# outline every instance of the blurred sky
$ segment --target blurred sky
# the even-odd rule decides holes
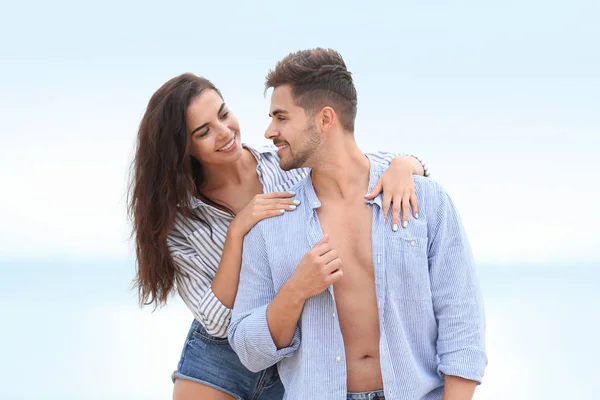
[[[75,260],[132,259],[125,216],[125,188],[138,124],[151,94],[169,78],[188,71],[213,79],[240,120],[245,143],[264,144],[263,133],[268,123],[268,100],[263,95],[264,76],[274,63],[291,51],[319,46],[339,49],[353,74],[360,98],[356,137],[363,150],[388,150],[415,153],[429,162],[433,176],[449,190],[463,217],[478,261],[494,263],[529,263],[600,262],[600,191],[598,187],[600,130],[600,25],[597,20],[600,7],[596,1],[408,1],[200,2],[105,1],[92,4],[61,0],[50,2],[12,2],[3,6],[0,24],[0,260]]]

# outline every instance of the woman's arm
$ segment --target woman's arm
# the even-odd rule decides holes
[[[298,202],[292,198],[293,194],[288,192],[276,192],[256,195],[253,199],[232,221],[228,229],[220,263],[211,285],[211,289],[218,299],[229,309],[233,308],[238,286],[242,257],[242,247],[244,236],[254,225],[262,219],[279,216],[285,212],[295,210]]]
[[[223,304],[211,289],[212,271],[208,264],[202,260],[202,258],[188,243],[184,245],[178,241],[176,249],[171,250],[172,257],[177,269],[176,280],[176,284],[178,292],[184,302],[194,316],[204,327],[209,334],[216,337],[227,338],[227,330],[231,317],[231,310]]]
[[[232,309],[237,291],[239,280],[239,274],[241,266],[242,248],[244,233],[239,231],[233,222],[228,229],[219,266],[211,284],[211,290],[224,306],[229,309]]]
[[[185,234],[176,232],[171,233],[167,240],[170,252],[177,269],[176,281],[178,292],[197,320],[204,326],[208,333],[216,337],[227,338],[227,330],[231,317],[231,309],[236,296],[241,265],[242,243],[244,235],[259,221],[265,218],[280,215],[286,211],[293,211],[295,206],[292,194],[279,192],[256,196],[234,219],[229,226],[224,245],[221,250],[211,242],[201,247],[212,250],[215,254],[200,254],[191,244]],[[211,256],[220,260],[216,273],[214,273],[214,266],[206,261]],[[213,240],[208,236],[207,241]]]

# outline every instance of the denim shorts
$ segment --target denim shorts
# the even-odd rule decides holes
[[[379,390],[377,391],[370,392],[356,393],[348,393],[347,398],[347,400],[385,400],[385,398],[383,390]]]
[[[218,338],[210,335],[198,321],[194,320],[188,333],[177,369],[172,375],[172,379],[185,379],[204,384],[229,394],[239,400],[279,400],[283,398],[284,390],[275,365],[258,373],[253,373],[244,367],[230,345],[227,338]]]

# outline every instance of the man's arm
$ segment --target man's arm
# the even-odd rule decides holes
[[[429,181],[425,184],[433,185],[431,195],[436,196],[436,206],[428,219],[429,241],[428,247],[430,276],[434,310],[438,326],[437,351],[440,358],[438,373],[446,378],[444,400],[470,399],[469,390],[481,382],[487,362],[484,343],[485,327],[483,304],[475,269],[474,261],[466,235],[457,212],[449,196],[438,184]]]
[[[297,327],[297,319],[292,330],[292,337],[287,346],[278,349],[272,337],[267,320],[267,311],[269,304],[275,297],[275,293],[266,250],[266,244],[259,225],[257,225],[246,235],[243,245],[242,265],[240,273],[240,283],[234,305],[231,322],[228,329],[229,341],[232,347],[239,357],[241,362],[251,371],[258,372],[275,364],[285,357],[290,356],[298,348],[300,341],[300,333]]]
[[[328,242],[328,235],[325,234],[321,240],[308,252],[303,257],[290,279],[284,284],[267,309],[267,319],[272,337],[278,349],[290,346],[293,339],[294,330],[298,323],[304,304],[307,299],[320,293],[343,276],[341,261],[338,257],[337,252],[331,249]]]
[[[300,332],[298,324],[304,304],[307,299],[320,293],[343,276],[341,262],[336,251],[330,248],[327,234],[309,251],[304,255],[293,274],[275,296],[264,240],[259,228],[255,226],[245,238],[240,282],[229,328],[229,341],[244,365],[253,372],[262,370],[293,354],[300,345]]]

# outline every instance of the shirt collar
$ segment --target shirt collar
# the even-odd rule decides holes
[[[369,160],[370,162],[370,171],[369,184],[367,193],[370,193],[383,174],[385,170],[385,166],[373,160]],[[371,205],[375,203],[381,208],[382,204],[383,193],[379,193],[373,200],[365,200],[366,203]]]
[[[382,175],[384,171],[384,166],[374,161],[369,159],[370,164],[369,179],[368,189],[367,193],[369,194]],[[312,181],[312,171],[307,178],[305,188],[305,193],[309,206],[313,209],[319,208],[321,204],[316,194]],[[365,200],[366,203],[372,205],[374,203],[382,207],[382,194],[379,194],[375,199],[371,200]]]

